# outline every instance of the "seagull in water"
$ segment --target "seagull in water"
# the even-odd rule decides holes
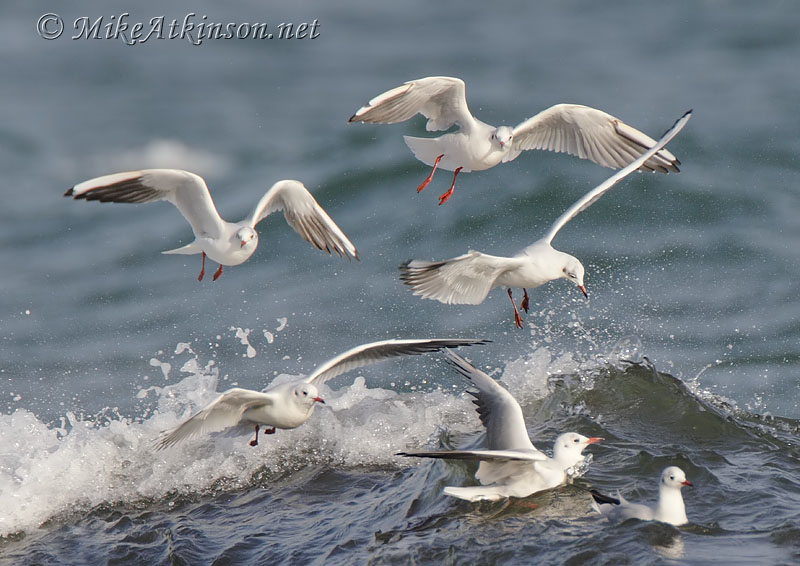
[[[595,202],[618,182],[650,159],[683,128],[691,116],[691,110],[683,115],[651,148],[627,166],[583,196],[555,221],[543,237],[512,257],[492,256],[472,249],[463,255],[445,261],[434,261],[410,260],[400,266],[400,279],[413,290],[413,294],[447,304],[481,304],[492,288],[505,285],[513,307],[516,327],[522,328],[522,318],[513,297],[511,287],[523,288],[522,309],[528,312],[529,300],[526,288],[535,288],[555,279],[566,278],[572,281],[584,295],[588,297],[584,283],[584,267],[577,258],[553,248],[551,242],[558,232],[572,219]]]
[[[422,191],[430,182],[438,167],[454,172],[452,183],[448,191],[439,197],[439,205],[447,201],[453,193],[459,172],[481,171],[515,159],[523,150],[540,149],[571,154],[606,167],[617,169],[630,163],[655,143],[653,139],[618,119],[598,109],[576,104],[556,104],[512,128],[508,126],[497,127],[484,123],[472,116],[467,105],[464,82],[459,78],[436,76],[409,81],[372,99],[350,118],[349,122],[395,123],[407,120],[419,113],[427,118],[426,131],[443,131],[457,124],[460,130],[435,138],[403,137],[417,159],[434,168],[416,191]],[[645,171],[678,172],[680,163],[668,150],[661,150],[636,166]]]
[[[587,437],[574,432],[569,432],[558,436],[554,444],[553,457],[549,457],[534,447],[527,433],[521,408],[512,395],[488,375],[477,369],[460,356],[449,351],[445,353],[453,366],[477,388],[477,392],[468,391],[472,396],[482,423],[486,429],[487,450],[452,450],[400,452],[401,456],[451,459],[474,460],[481,461],[475,476],[482,485],[469,487],[445,487],[444,494],[470,501],[493,500],[509,497],[526,497],[537,492],[550,489],[566,483],[568,471],[583,460],[582,452],[588,445],[602,441],[600,437]]]
[[[178,426],[162,434],[156,444],[156,449],[163,449],[195,435],[222,431],[227,429],[254,427],[255,436],[250,445],[257,446],[260,427],[264,427],[264,434],[274,434],[277,428],[284,429],[297,428],[310,418],[317,403],[324,403],[317,389],[328,380],[348,371],[395,357],[406,355],[416,355],[450,348],[488,343],[481,339],[391,339],[357,346],[324,363],[305,379],[276,385],[263,392],[239,388],[229,389],[203,409]]]
[[[204,278],[206,255],[220,265],[213,277],[214,281],[223,273],[223,265],[234,266],[245,262],[256,250],[259,238],[254,226],[274,212],[283,210],[287,222],[301,237],[319,249],[342,257],[359,259],[356,248],[322,208],[303,184],[295,180],[282,180],[274,184],[261,199],[251,214],[240,222],[227,222],[220,217],[203,178],[191,172],[172,169],[146,169],[103,176],[80,183],[69,189],[63,196],[103,202],[144,203],[165,200],[176,206],[192,227],[195,240],[186,246],[162,252],[166,254],[202,254],[202,266],[198,279]]]
[[[654,508],[647,505],[627,502],[618,492],[616,498],[603,495],[595,490],[590,491],[593,509],[600,513],[613,522],[619,522],[634,518],[646,521],[657,521],[679,526],[688,523],[681,491],[682,486],[694,486],[687,478],[683,470],[675,466],[670,466],[663,470],[659,484],[659,500]]]

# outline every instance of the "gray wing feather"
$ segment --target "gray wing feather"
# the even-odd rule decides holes
[[[334,377],[356,368],[375,363],[394,357],[406,355],[417,355],[449,348],[488,343],[484,339],[408,339],[402,340],[393,339],[360,345],[341,354],[319,366],[312,374],[307,377],[306,381],[317,386]]]
[[[590,206],[621,180],[636,170],[646,161],[661,149],[681,131],[691,117],[693,111],[689,110],[668,129],[662,137],[647,150],[626,166],[611,177],[593,189],[576,202],[556,220],[541,240],[550,244],[560,229],[581,212]]]
[[[204,180],[200,176],[183,170],[167,169],[149,169],[138,171],[132,171],[103,176],[80,183],[69,189],[63,196],[72,196],[76,199],[95,200],[102,202],[133,203],[145,203],[163,200],[174,204],[190,224],[196,237],[206,236],[216,238],[222,235],[225,223],[219,215]]]

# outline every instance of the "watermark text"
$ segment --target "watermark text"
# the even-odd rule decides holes
[[[179,39],[186,40],[195,45],[201,45],[204,41],[226,39],[280,40],[317,39],[320,35],[321,24],[316,18],[309,22],[282,22],[278,24],[238,22],[220,22],[210,21],[207,15],[200,16],[192,12],[180,18],[168,19],[165,15],[153,17],[146,21],[132,20],[130,14],[126,12],[118,15],[92,17],[82,16],[71,21],[71,31],[68,37],[73,40],[108,39],[120,40],[128,45],[142,44],[151,40]],[[67,25],[59,15],[47,12],[38,18],[36,25],[37,32],[43,39],[54,40],[63,36]]]

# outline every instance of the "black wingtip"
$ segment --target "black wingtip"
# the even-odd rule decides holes
[[[350,123],[357,121],[357,115],[355,114],[353,114],[348,120],[347,122]]]
[[[74,192],[74,187],[72,187],[68,189],[63,195],[65,197],[73,196]]]
[[[596,490],[592,489],[593,490],[588,491],[596,503],[601,504],[608,504],[619,505],[621,500],[608,496],[602,494]]]

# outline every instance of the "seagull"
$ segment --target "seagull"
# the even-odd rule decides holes
[[[147,169],[101,176],[78,184],[66,191],[64,196],[103,202],[144,203],[165,200],[175,205],[192,227],[195,240],[186,246],[162,252],[166,254],[202,254],[202,266],[198,279],[204,278],[206,255],[220,265],[212,277],[216,281],[223,272],[223,265],[234,266],[245,262],[257,248],[259,238],[254,226],[274,212],[283,210],[287,222],[301,237],[319,249],[342,257],[359,259],[356,248],[322,208],[302,183],[295,180],[279,180],[266,192],[250,215],[241,221],[233,223],[223,220],[218,213],[204,179],[191,172],[173,169]]]
[[[631,503],[624,499],[618,492],[616,498],[603,495],[595,490],[589,491],[593,499],[592,503],[593,509],[600,513],[613,522],[623,521],[633,518],[646,521],[657,521],[677,526],[688,523],[681,491],[682,486],[694,486],[687,478],[683,470],[675,466],[669,466],[663,470],[659,484],[659,500],[655,507],[642,504]]]
[[[473,117],[468,108],[463,80],[453,77],[435,76],[409,81],[374,98],[350,117],[349,122],[395,123],[407,120],[419,113],[427,118],[426,131],[442,131],[458,124],[459,130],[436,138],[403,137],[417,159],[433,168],[417,190],[421,191],[430,183],[438,167],[455,173],[448,191],[439,197],[439,205],[447,201],[453,193],[459,172],[481,171],[515,159],[523,150],[540,149],[571,154],[609,168],[617,169],[627,165],[655,143],[650,137],[601,110],[577,104],[557,104],[524,121],[513,128],[506,126],[494,127]],[[664,148],[636,167],[648,171],[679,172],[680,161]]]
[[[554,446],[553,457],[549,457],[534,447],[527,433],[521,408],[512,395],[487,374],[477,369],[463,358],[449,351],[445,353],[451,364],[477,388],[477,392],[467,391],[475,398],[473,402],[485,428],[488,448],[484,450],[449,450],[402,452],[396,454],[401,456],[450,459],[479,460],[480,464],[475,475],[482,485],[469,487],[445,487],[444,494],[470,501],[493,500],[510,497],[526,497],[537,492],[554,488],[567,482],[567,472],[583,460],[582,452],[588,445],[603,441],[598,437],[587,437],[574,432],[568,432],[557,437]]]
[[[529,302],[527,287],[534,288],[559,278],[568,278],[588,297],[584,283],[584,267],[577,258],[553,248],[550,244],[556,235],[569,221],[590,206],[617,183],[650,159],[683,128],[691,116],[691,110],[683,115],[651,148],[627,166],[583,196],[555,221],[544,236],[512,257],[495,256],[472,250],[465,254],[448,260],[436,261],[409,260],[400,266],[400,279],[413,290],[414,295],[448,304],[478,304],[483,302],[492,288],[505,285],[513,307],[516,327],[522,328],[522,319],[512,294],[511,287],[519,287],[523,289],[522,309],[528,312]]]
[[[288,382],[273,386],[263,392],[234,387],[224,392],[206,407],[175,428],[162,433],[156,444],[157,451],[166,448],[195,435],[222,431],[228,429],[254,427],[255,436],[250,445],[257,446],[260,427],[264,427],[264,434],[274,434],[277,428],[284,429],[297,428],[310,418],[317,403],[324,403],[317,389],[328,380],[348,371],[395,357],[406,355],[415,355],[463,346],[484,344],[489,341],[477,339],[391,339],[361,345],[353,348],[320,365],[312,374],[302,380]]]

